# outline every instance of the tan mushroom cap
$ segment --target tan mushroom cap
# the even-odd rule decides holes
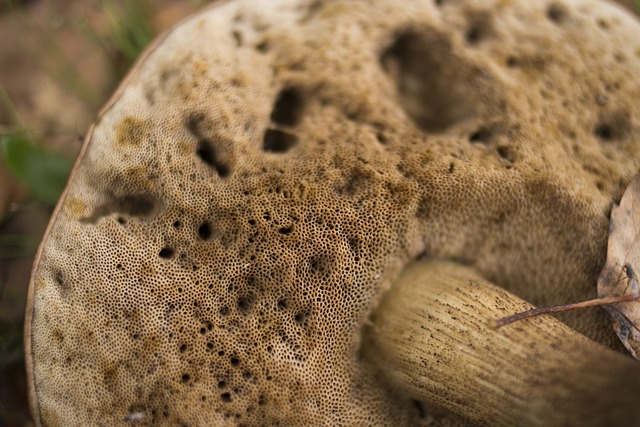
[[[94,124],[40,251],[32,278],[26,338],[34,415],[42,425],[346,425],[412,425],[418,415],[409,398],[394,392],[359,355],[361,327],[403,266],[422,253],[465,261],[493,281],[537,305],[558,304],[595,296],[596,277],[604,261],[609,208],[640,165],[640,25],[618,8],[596,1],[362,1],[240,0],[210,8],[180,24],[150,48]],[[603,342],[614,342],[599,310],[566,314],[566,323]]]

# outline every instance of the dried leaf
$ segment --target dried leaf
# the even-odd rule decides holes
[[[631,296],[638,297],[639,290],[636,272],[640,272],[640,174],[634,178],[625,191],[619,205],[612,208],[607,255],[607,260],[598,280],[597,291],[600,298]],[[640,359],[640,301],[636,301],[611,304],[603,307],[613,319],[613,328],[624,345],[636,359]]]

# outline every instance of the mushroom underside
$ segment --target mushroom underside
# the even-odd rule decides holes
[[[480,275],[536,305],[550,305],[591,298],[605,254],[609,210],[640,165],[640,130],[638,21],[608,3],[573,0],[546,2],[454,1],[370,1],[240,0],[215,4],[167,32],[148,49],[94,123],[40,249],[31,280],[25,337],[34,418],[41,425],[120,425],[126,423],[181,425],[412,425],[420,415],[409,394],[399,393],[361,353],[362,330],[380,299],[408,262],[420,256],[451,258],[473,267]],[[617,346],[601,312],[569,312],[562,321],[605,346]]]

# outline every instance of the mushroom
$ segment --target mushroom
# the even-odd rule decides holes
[[[496,330],[488,327],[487,320],[531,308],[526,302],[486,281],[471,269],[452,262],[424,260],[409,266],[376,308],[364,348],[370,359],[379,366],[392,383],[412,396],[442,407],[481,425],[572,426],[631,426],[640,424],[640,408],[636,403],[640,391],[640,364],[629,357],[603,347],[577,333],[554,318],[546,315]]]
[[[480,275],[536,305],[553,305],[592,297],[605,253],[609,208],[640,165],[639,133],[637,20],[606,3],[572,0],[545,2],[483,0],[460,2],[391,1],[240,0],[217,3],[167,32],[149,47],[93,124],[38,253],[30,285],[25,334],[26,355],[33,415],[39,425],[117,425],[138,423],[172,425],[264,424],[301,425],[413,425],[419,415],[409,393],[400,393],[361,352],[362,332],[373,310],[407,263],[421,255],[456,259],[473,266]],[[570,326],[601,343],[615,347],[615,337],[600,311],[568,313],[560,318]]]

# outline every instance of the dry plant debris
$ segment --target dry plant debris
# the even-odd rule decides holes
[[[602,298],[620,297],[633,298],[633,302],[622,302],[609,305],[604,307],[613,320],[613,328],[624,345],[636,359],[640,359],[640,301],[637,273],[640,269],[640,177],[636,177],[631,183],[625,192],[619,205],[612,208],[607,260],[597,284],[598,296]]]

